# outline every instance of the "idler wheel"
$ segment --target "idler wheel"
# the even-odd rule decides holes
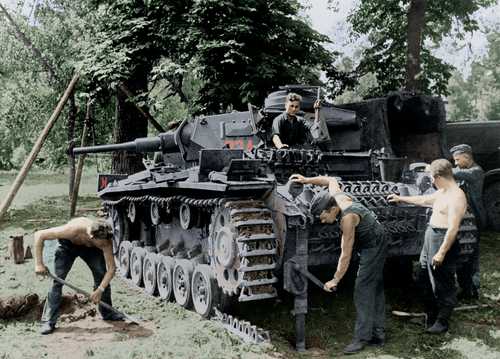
[[[204,264],[200,264],[195,267],[192,278],[191,293],[192,291],[192,298],[195,311],[203,317],[208,318],[212,312],[215,304],[216,295],[218,288],[210,266]]]
[[[185,308],[189,308],[192,304],[191,295],[191,281],[193,270],[193,264],[189,260],[183,259],[176,260],[173,272],[173,287],[174,295],[176,302],[180,305]]]
[[[143,274],[143,262],[146,255],[146,250],[141,247],[134,247],[131,253],[130,260],[130,271],[131,279],[134,284],[138,286],[142,286]]]
[[[120,245],[118,255],[119,260],[118,261],[118,266],[120,273],[122,277],[127,278],[130,276],[130,257],[132,249],[132,244],[128,241],[124,241],[120,243]]]
[[[145,293],[149,295],[153,295],[157,294],[157,275],[158,255],[152,252],[148,252],[144,258],[143,263],[143,280]]]
[[[157,270],[157,285],[160,298],[169,301],[172,299],[173,291],[173,279],[172,279],[175,262],[173,258],[168,256],[159,255]]]

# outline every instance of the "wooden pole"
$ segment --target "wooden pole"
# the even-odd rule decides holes
[[[85,157],[85,153],[79,158],[74,180],[73,189],[70,200],[70,218],[74,217],[76,211],[76,207],[77,203],[79,190]],[[81,147],[86,147],[86,140],[89,121],[90,123],[92,101],[90,100],[87,102],[86,115],[82,134],[81,143]]]
[[[76,72],[67,88],[42,132],[36,142],[13,184],[7,196],[0,206],[0,222],[11,204],[19,189],[23,183],[32,165],[40,151],[49,133],[59,116],[70,95],[74,89],[78,80],[79,76]]]
[[[134,105],[141,114],[155,127],[157,131],[161,132],[165,132],[165,129],[154,119],[150,113],[139,106],[134,102],[133,103]],[[134,95],[125,85],[121,84],[120,86],[119,84],[119,89],[131,100],[133,99]]]

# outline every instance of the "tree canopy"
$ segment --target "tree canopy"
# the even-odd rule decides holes
[[[378,86],[373,89],[373,95],[383,95],[390,91],[405,87],[407,79],[407,60],[409,41],[408,30],[411,17],[412,4],[418,2],[425,7],[421,25],[422,29],[422,39],[414,39],[420,43],[420,71],[416,76],[418,87],[423,93],[434,94],[448,94],[447,84],[453,69],[451,65],[433,55],[432,49],[441,42],[445,35],[452,34],[457,38],[463,38],[464,34],[478,29],[478,23],[471,15],[480,8],[494,4],[496,0],[447,0],[439,1],[417,0],[360,0],[359,4],[348,18],[354,31],[353,36],[368,35],[369,46],[361,53],[361,60],[352,76],[359,77],[371,72],[376,74]]]

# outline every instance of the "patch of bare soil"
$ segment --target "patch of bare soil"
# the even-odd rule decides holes
[[[153,333],[154,325],[150,322],[144,322],[139,325],[124,321],[104,321],[97,314],[96,306],[91,303],[86,297],[78,294],[63,296],[60,310],[61,314],[56,326],[56,330],[52,334],[44,336],[40,335],[40,344],[50,353],[50,357],[57,358],[86,358],[94,354],[90,348],[101,344],[105,344],[137,338],[150,337]],[[29,294],[21,296],[14,296],[4,299],[0,299],[0,318],[8,321],[20,319],[26,321],[39,321],[45,304],[45,300],[40,302],[37,294]]]

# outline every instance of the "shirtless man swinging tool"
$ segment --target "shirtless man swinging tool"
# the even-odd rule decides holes
[[[58,239],[60,244],[55,253],[54,268],[56,276],[64,280],[69,272],[76,258],[81,257],[89,267],[93,275],[94,281],[94,291],[89,298],[97,305],[101,300],[111,306],[111,290],[109,285],[115,273],[115,265],[112,248],[112,236],[110,224],[102,220],[96,220],[80,217],[71,220],[65,225],[37,231],[34,236],[35,258],[35,272],[38,276],[47,274],[48,270],[43,261],[43,251],[44,241]],[[62,284],[55,280],[48,295],[42,316],[42,323],[41,334],[49,334],[54,331],[56,322],[59,315],[59,309],[61,302]],[[123,316],[99,305],[99,310],[104,320],[124,320]]]
[[[454,180],[451,163],[444,159],[439,159],[432,162],[430,166],[430,171],[433,183],[438,190],[434,193],[429,195],[404,197],[393,194],[388,196],[389,202],[396,203],[402,202],[422,206],[427,206],[433,209],[429,224],[425,234],[424,244],[420,256],[419,284],[421,285],[427,319],[426,324],[428,333],[439,334],[448,331],[448,322],[452,312],[457,303],[455,280],[456,262],[459,252],[458,240],[456,240],[460,225],[466,211],[467,205],[466,196]]]

